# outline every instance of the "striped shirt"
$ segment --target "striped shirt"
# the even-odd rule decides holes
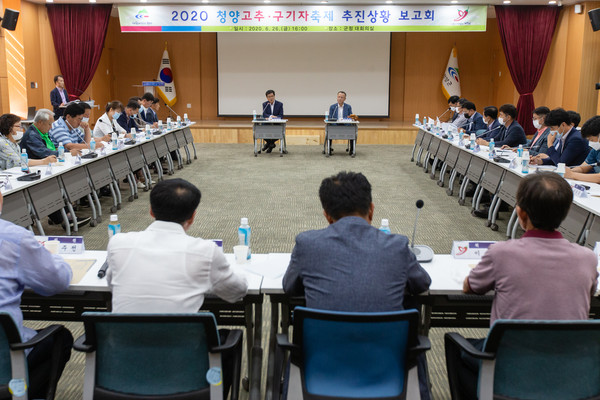
[[[57,147],[61,141],[63,145],[73,143],[77,144],[80,143],[84,143],[84,137],[79,129],[70,129],[70,126],[66,122],[62,116],[52,124],[52,127],[48,133],[50,138]]]

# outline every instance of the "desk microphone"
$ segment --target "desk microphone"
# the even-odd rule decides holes
[[[262,111],[262,115],[260,116],[264,116],[265,110],[268,109],[266,108],[270,106],[270,102],[267,101],[265,106]]]
[[[179,117],[179,113],[178,115],[165,101],[164,104],[165,105],[168,110],[169,108],[169,116],[170,118],[170,112],[171,112],[172,112],[177,116],[175,117]]]
[[[479,135],[477,135],[477,138],[479,138],[487,134],[503,127],[503,125],[499,125],[499,126],[490,130],[488,130]]]
[[[428,262],[432,261],[434,254],[433,250],[429,246],[423,245],[419,245],[415,246],[414,241],[415,243],[415,237],[418,217],[421,209],[424,205],[424,201],[419,199],[416,203],[417,211],[413,232],[411,245],[410,249],[414,254],[418,262]]]
[[[449,108],[446,108],[448,109],[436,118],[437,119],[438,119],[445,115],[448,111],[452,111],[451,110],[450,106]]]
[[[99,269],[97,274],[98,278],[104,278],[106,274],[106,272],[108,268],[108,263],[106,260],[100,269]]]

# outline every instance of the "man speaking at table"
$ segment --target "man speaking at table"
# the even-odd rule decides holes
[[[266,91],[265,96],[266,94],[267,101],[262,104],[263,110],[262,114],[263,118],[272,118],[283,119],[284,114],[283,107],[283,103],[279,101],[275,100],[275,91],[271,89]],[[270,154],[276,146],[275,144],[278,139],[265,139],[265,144],[262,150]]]
[[[324,216],[330,225],[325,229],[303,232],[297,236],[290,263],[283,279],[283,289],[287,294],[306,297],[306,307],[336,311],[361,312],[374,312],[397,311],[407,308],[405,294],[416,295],[427,290],[431,282],[429,275],[419,264],[408,246],[408,239],[401,235],[389,235],[371,226],[374,210],[370,183],[362,173],[341,172],[322,181],[319,191]],[[422,399],[430,398],[424,356],[419,363],[419,376]]]

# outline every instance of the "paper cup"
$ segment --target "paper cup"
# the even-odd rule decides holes
[[[248,246],[242,245],[238,245],[233,247],[234,256],[235,256],[236,263],[240,264],[244,264],[249,262],[248,257],[247,259],[249,247]]]

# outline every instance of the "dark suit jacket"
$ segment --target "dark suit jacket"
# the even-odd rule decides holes
[[[140,112],[140,116],[142,120],[150,124],[152,124],[159,121],[156,114],[153,110],[148,108],[143,111]]]
[[[262,114],[263,118],[267,118],[272,115],[273,115],[281,119],[283,119],[284,114],[283,107],[283,103],[279,101],[275,100],[273,108],[273,113],[271,113],[271,107],[268,101],[267,101],[262,104],[263,110]]]
[[[117,123],[124,129],[125,129],[127,133],[130,133],[132,128],[136,128],[137,130],[137,126],[133,118],[128,117],[125,112],[122,112],[118,119],[117,118]]]
[[[500,132],[497,138],[495,138],[495,144],[498,148],[504,145],[507,145],[511,147],[515,147],[521,144],[525,145],[527,143],[527,139],[524,131],[520,124],[516,121],[513,121],[507,129],[505,126],[499,129]]]
[[[542,133],[535,143],[536,144],[530,145],[537,134],[530,140],[529,139],[527,143],[529,147],[529,154],[533,156],[542,153],[547,153],[548,149],[547,140],[550,130],[550,128],[546,128]]]
[[[57,119],[61,116],[62,116],[64,112],[64,108],[60,108],[59,106],[63,103],[60,93],[59,89],[56,87],[51,91],[50,95],[51,103],[53,107],[53,110],[55,114],[55,119]],[[67,103],[69,102],[69,98],[66,89],[63,89],[64,95]]]
[[[556,165],[559,163],[564,163],[568,166],[578,166],[584,162],[590,149],[588,142],[588,140],[583,138],[580,131],[574,128],[572,128],[569,132],[565,140],[564,145],[560,146],[558,150],[555,149],[556,140],[552,147],[549,147],[547,153],[549,157],[542,160],[545,165]]]
[[[329,119],[339,119],[338,114],[338,104],[336,103],[332,105],[331,104],[329,111]],[[343,110],[343,114],[342,118],[345,119],[349,118],[349,117],[352,113],[353,115],[352,108],[349,104],[345,103],[344,102]]]
[[[25,149],[30,159],[42,159],[51,155],[58,156],[58,151],[55,151],[48,148],[45,141],[42,138],[39,133],[36,129],[32,123],[26,131],[23,136],[20,143],[20,148]]]
[[[489,128],[486,126],[487,131],[481,136],[479,137],[489,142],[492,137],[496,141],[501,133],[502,129],[502,127],[498,121],[496,120],[495,119]]]
[[[480,130],[487,130],[487,126],[485,122],[484,123],[483,118],[481,114],[477,112],[475,112],[469,119],[467,124],[465,127],[465,132],[468,134],[475,133]]]
[[[283,279],[283,287],[285,292],[291,295],[305,295],[307,307],[337,311],[376,312],[402,310],[405,293],[417,294],[427,290],[431,282],[429,275],[419,264],[408,246],[408,239],[401,235],[389,235],[372,226],[364,218],[350,216],[342,218],[324,229],[304,232],[297,236],[290,263]]]

